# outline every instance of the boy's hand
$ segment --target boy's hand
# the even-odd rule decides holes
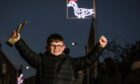
[[[107,45],[107,38],[105,36],[101,36],[99,39],[99,46],[103,48]]]
[[[20,34],[16,31],[14,31],[11,36],[8,40],[8,42],[7,43],[11,45],[11,46],[15,44],[16,42],[20,40]]]

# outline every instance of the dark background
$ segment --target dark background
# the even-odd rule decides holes
[[[91,23],[91,19],[70,19],[66,17],[67,12],[66,9],[66,0],[0,0],[0,42],[2,45],[2,49],[7,56],[8,58],[13,64],[17,69],[21,63],[24,67],[28,65],[20,56],[16,50],[15,47],[9,47],[6,43],[12,32],[19,24],[26,20],[28,21],[28,22],[23,29],[21,33],[21,37],[25,40],[30,47],[31,48],[38,53],[46,51],[45,50],[46,39],[50,34],[55,33],[61,33],[64,38],[68,47],[69,47],[71,51],[70,55],[74,57],[76,57],[81,56],[85,54],[85,45],[87,44],[88,36],[90,28]],[[108,38],[108,42],[114,40],[121,44],[119,45],[124,45],[127,43],[134,43],[140,39],[140,2],[139,0],[96,0],[97,25],[96,28],[96,40],[98,40],[99,36],[104,35]],[[92,0],[78,0],[78,6],[84,8],[91,8],[92,6]],[[28,77],[35,74],[35,70],[31,68],[28,70],[24,70],[25,77]],[[72,47],[71,43],[76,41],[77,45],[73,46]]]

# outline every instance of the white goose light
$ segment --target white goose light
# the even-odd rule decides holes
[[[67,7],[72,7],[74,11],[74,15],[78,18],[82,18],[83,19],[88,16],[94,15],[94,13],[93,9],[82,8],[78,8],[78,6],[76,2],[78,1],[76,0],[70,0],[67,5]]]

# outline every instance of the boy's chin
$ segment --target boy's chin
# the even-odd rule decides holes
[[[52,55],[58,56],[61,55],[60,53],[56,53]]]

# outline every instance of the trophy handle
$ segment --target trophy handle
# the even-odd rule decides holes
[[[25,21],[19,25],[16,30],[16,32],[20,33],[25,24],[29,23],[26,21]]]

